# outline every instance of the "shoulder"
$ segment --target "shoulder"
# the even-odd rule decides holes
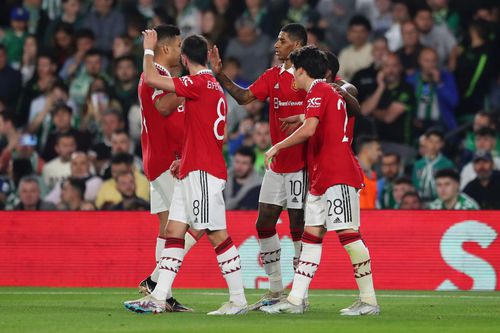
[[[441,209],[442,207],[442,203],[440,199],[435,199],[435,200],[429,203],[429,209]]]
[[[475,200],[468,195],[464,193],[461,193],[460,196],[462,199],[464,203],[464,208],[469,209],[479,209],[479,206]]]

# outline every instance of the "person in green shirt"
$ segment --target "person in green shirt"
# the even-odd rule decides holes
[[[413,171],[412,181],[418,193],[424,201],[432,201],[437,197],[435,179],[434,177],[437,171],[442,169],[453,168],[455,167],[453,162],[440,153],[444,145],[444,135],[440,130],[431,128],[424,134],[423,145],[423,157],[415,163]]]
[[[27,23],[29,19],[29,13],[24,7],[15,7],[10,13],[10,19],[11,21],[10,26],[11,27],[2,32],[0,29],[0,42],[6,47],[9,63],[15,68],[19,68],[22,60],[24,41],[28,35],[27,28]]]
[[[437,189],[438,198],[433,201],[429,204],[429,209],[444,210],[475,210],[479,209],[479,206],[474,199],[473,199],[466,194],[460,192],[460,181],[459,174],[453,169],[442,169],[437,172],[435,178]]]
[[[265,121],[259,121],[254,125],[253,134],[253,140],[255,145],[254,150],[256,155],[256,159],[254,167],[258,174],[263,175],[266,169],[265,166],[265,153],[271,146],[270,130],[269,123]]]

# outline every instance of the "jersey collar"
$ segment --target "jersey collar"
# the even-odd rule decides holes
[[[196,75],[207,74],[213,75],[212,71],[208,69],[204,69],[199,71],[196,73]]]
[[[326,79],[315,79],[311,84],[308,90],[308,94],[310,92],[313,87],[317,84],[321,82],[326,82]]]
[[[159,64],[155,62],[154,65],[159,71],[164,73],[165,74],[169,77],[171,77],[171,74],[170,73],[166,68]]]
[[[294,75],[294,68],[293,66],[289,67],[291,68],[285,69],[285,64],[283,63],[280,67],[280,71],[279,73],[280,75],[286,71],[287,72],[293,75]]]

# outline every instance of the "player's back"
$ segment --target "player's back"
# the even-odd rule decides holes
[[[227,104],[224,93],[220,85],[212,74],[210,70],[202,70],[197,74],[174,79],[176,94],[185,97],[185,126],[183,156],[180,169],[180,177],[184,178],[189,172],[197,170],[203,170],[216,177],[224,180],[228,177],[225,163],[222,152],[223,145]]]
[[[305,113],[304,102],[306,94],[305,90],[300,90],[296,87],[292,69],[285,70],[284,65],[271,67],[256,80],[250,87],[254,96],[261,100],[269,99],[269,117],[271,140],[273,145],[285,139],[289,135],[281,129],[282,122],[279,118],[284,118]],[[304,168],[305,164],[305,144],[301,144],[286,149],[274,158],[271,165],[272,170],[279,173],[286,173],[295,172]]]
[[[306,97],[306,118],[319,117],[319,122],[315,134],[309,139],[308,148],[308,167],[311,186],[311,194],[320,195],[330,187],[336,184],[344,184],[359,188],[363,186],[363,179],[360,167],[351,147],[353,138],[354,118],[347,115],[345,102],[339,94],[328,84],[322,81],[316,81]]]
[[[181,157],[183,142],[182,144],[183,132],[184,114],[182,108],[177,108],[168,116],[161,115],[155,107],[155,101],[169,93],[147,86],[144,81],[142,74],[138,86],[138,93],[141,110],[142,121],[141,122],[141,141],[143,156],[144,171],[149,180],[154,180],[165,171],[168,170],[172,162],[176,159]],[[167,76],[165,72],[160,70],[161,74]]]

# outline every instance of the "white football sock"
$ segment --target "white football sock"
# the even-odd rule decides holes
[[[275,292],[280,292],[284,289],[282,280],[281,269],[280,256],[281,250],[281,246],[278,234],[275,233],[272,237],[264,238],[259,239],[260,251],[260,255],[261,261],[264,267],[265,271],[269,278],[270,287],[270,291]]]
[[[371,269],[371,265],[369,252],[363,241],[360,239],[344,246],[350,257],[354,270],[354,276],[360,292],[360,298],[362,302],[372,305],[377,305],[377,302],[374,289]]]
[[[156,260],[156,265],[154,270],[151,274],[151,280],[155,282],[159,281],[158,280],[159,272],[159,264],[162,252],[165,247],[165,245],[166,239],[160,236],[157,237],[156,246],[155,256]]]
[[[239,254],[230,237],[229,237],[215,249],[219,266],[228,286],[231,301],[237,305],[242,306],[247,305],[247,303],[244,292],[243,281],[241,271],[241,263]]]
[[[159,276],[157,285],[151,295],[157,299],[161,300],[165,300],[171,297],[171,291],[173,282],[181,266],[184,256],[184,239],[176,238],[167,238],[166,247],[162,252],[162,254],[159,266]]]

